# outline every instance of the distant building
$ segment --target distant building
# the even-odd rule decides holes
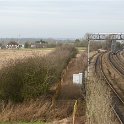
[[[31,48],[46,48],[48,44],[47,42],[40,40],[41,41],[36,41],[36,42],[31,44]]]
[[[7,49],[15,49],[24,48],[24,45],[22,44],[18,44],[18,43],[14,41],[10,41],[6,46]]]
[[[36,45],[35,44],[31,44],[31,48],[36,48]]]
[[[22,49],[24,48],[24,44],[19,44],[19,48],[23,48]]]

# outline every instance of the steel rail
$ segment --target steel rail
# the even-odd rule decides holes
[[[113,68],[124,78],[124,69],[122,63],[120,63],[120,62],[117,58],[116,59],[117,55],[112,55],[111,51],[110,53],[109,51],[108,58],[110,63]]]
[[[118,51],[116,55],[118,59],[118,60],[121,64],[123,66],[120,66],[124,68],[124,61],[122,61],[121,55],[121,51],[119,51],[119,53]]]
[[[103,70],[102,60],[103,54],[103,53],[99,55],[98,55],[96,59],[95,67],[95,72],[97,75],[96,69],[97,67],[96,66],[98,65],[97,61],[98,63],[98,59],[100,59],[101,62],[99,63],[99,68],[103,77],[104,77],[105,81],[109,86],[118,99],[120,100],[123,105],[124,105],[124,101],[122,99],[113,87],[109,80],[105,74]],[[112,107],[113,110],[116,116],[121,124],[124,124],[124,121],[123,121],[121,116],[116,112],[115,108]]]

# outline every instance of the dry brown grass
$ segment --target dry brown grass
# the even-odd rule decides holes
[[[115,117],[111,104],[112,106],[111,90],[110,92],[109,86],[108,88],[104,81],[101,80],[96,78],[97,79],[92,78],[89,82],[88,80],[87,87],[87,124],[118,124],[118,122],[115,118]]]
[[[23,102],[24,103],[14,105],[10,103],[7,106],[1,105],[0,116],[0,121],[39,121],[41,120],[45,122],[50,122],[50,124],[60,124],[72,123],[73,106],[74,106],[75,99],[78,99],[78,111],[76,117],[76,124],[83,124],[85,121],[85,102],[82,98],[82,93],[79,89],[81,88],[72,84],[72,74],[74,73],[78,73],[84,71],[86,65],[87,59],[86,55],[84,52],[80,57],[80,55],[76,58],[71,61],[66,72],[63,77],[64,77],[62,85],[63,90],[61,90],[61,94],[56,101],[54,106],[52,107],[51,108],[52,102],[53,92],[50,94],[46,96],[42,96],[42,97],[36,100],[32,100]]]
[[[0,74],[1,81],[0,83],[1,87],[0,88],[0,99],[4,100],[7,102],[10,100],[14,102],[18,102],[29,99],[33,98],[37,98],[42,95],[46,93],[48,93],[50,86],[60,81],[61,79],[61,74],[66,67],[70,60],[76,55],[77,51],[73,46],[69,45],[64,45],[60,47],[58,47],[52,52],[47,55],[44,56],[36,55],[32,57],[28,57],[23,59],[15,59],[15,61],[9,62],[8,65],[2,68],[1,67]]]
[[[10,103],[4,108],[2,108],[0,115],[0,121],[6,122],[7,121],[30,121],[41,120],[45,121],[48,114],[49,114],[49,108],[51,103],[50,100],[45,99],[47,98],[41,98],[43,99],[39,99],[25,102],[22,104],[14,105]]]
[[[104,80],[99,78],[96,78],[98,77],[94,74],[95,72],[94,63],[97,56],[95,56],[92,60],[92,61],[90,65],[90,77],[86,84],[86,90],[87,90],[86,94],[86,98],[87,110],[86,109],[87,120],[86,124],[118,124],[118,121],[114,118],[116,118],[112,108],[113,107],[112,104],[112,97],[111,90]]]
[[[47,54],[51,52],[53,50],[0,50],[0,68],[4,65],[5,66],[8,62],[9,61],[18,59],[22,59],[26,57],[32,57],[36,55],[38,55],[42,56]]]

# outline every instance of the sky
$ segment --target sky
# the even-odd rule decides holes
[[[0,37],[2,37],[7,38],[5,37],[14,38],[18,37],[35,38],[81,38],[86,33],[93,33],[102,32],[106,33],[113,32],[124,32],[124,0],[0,0]]]

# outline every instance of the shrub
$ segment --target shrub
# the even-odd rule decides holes
[[[77,51],[74,47],[70,46],[61,46],[63,47],[56,48],[56,50],[47,55],[43,56],[36,55],[33,57],[25,58],[21,60],[22,59],[17,59],[19,60],[9,62],[7,66],[3,67],[0,71],[0,97],[1,99],[6,101],[10,100],[14,102],[18,102],[29,99],[38,97],[42,95],[42,94],[46,94],[48,92],[51,85],[52,84],[58,82],[61,78],[61,74],[64,68],[65,68],[72,57],[75,57]]]

